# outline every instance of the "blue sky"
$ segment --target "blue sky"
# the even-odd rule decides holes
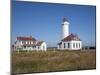
[[[89,45],[95,45],[95,34],[96,20],[95,22],[96,7],[94,6],[86,6],[80,5],[62,4],[51,4],[45,3],[27,2],[13,1],[12,4],[12,11],[11,15],[12,21],[12,41],[13,43],[17,36],[32,36],[38,40],[42,40],[46,41],[49,47],[53,46],[52,47],[57,45],[57,44],[61,39],[61,26],[62,20],[65,16],[67,18],[70,23],[69,27],[70,31],[70,33],[73,33],[78,35],[85,45],[86,45],[86,42]]]

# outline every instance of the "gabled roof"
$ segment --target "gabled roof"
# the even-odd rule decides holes
[[[68,21],[64,16],[63,21],[64,22]]]
[[[31,36],[27,37],[23,37],[19,36],[18,38],[17,36],[17,40],[28,41],[36,41],[36,39]]]
[[[71,34],[63,39],[61,40],[64,41],[70,41],[74,40],[77,41],[81,41],[79,37],[78,36],[71,33]]]

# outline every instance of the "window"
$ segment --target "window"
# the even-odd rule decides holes
[[[61,48],[62,42],[59,43],[59,48]]]
[[[29,44],[31,42],[27,41],[26,40],[26,44]]]
[[[29,41],[29,44],[31,44],[31,41]]]
[[[26,48],[26,46],[23,47]]]
[[[22,41],[22,44],[25,44],[25,41]]]
[[[28,44],[30,44],[30,42],[28,40]]]
[[[73,43],[73,48],[75,48],[75,43]]]
[[[38,45],[38,50],[40,48]]]
[[[35,46],[32,47],[35,48]]]
[[[66,43],[64,43],[64,48],[66,48]]]
[[[78,48],[78,44],[76,42],[76,48]]]
[[[30,41],[28,41],[28,44],[30,44]]]
[[[70,48],[70,43],[68,43],[68,48]]]
[[[79,49],[80,47],[80,42],[79,44]]]

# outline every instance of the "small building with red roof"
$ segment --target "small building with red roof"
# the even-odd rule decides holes
[[[42,41],[39,41],[32,37],[33,36],[26,37],[22,36],[18,36],[16,39],[16,40],[14,44],[14,50],[41,50],[46,51],[47,50],[47,46],[46,42]]]

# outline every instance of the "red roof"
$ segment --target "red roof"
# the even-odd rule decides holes
[[[64,41],[69,41],[73,40],[77,41],[81,41],[79,37],[77,35],[71,34],[70,35],[66,37],[63,39],[61,40]]]
[[[31,37],[17,37],[17,40],[29,41],[36,41],[36,39],[30,36]]]

